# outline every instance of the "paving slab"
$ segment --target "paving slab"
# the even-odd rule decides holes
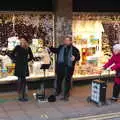
[[[24,113],[24,111],[19,110],[21,111],[8,111],[9,118],[12,120],[28,120],[31,119],[27,116],[28,115]]]
[[[0,97],[4,99],[8,99],[9,100],[5,102],[0,104],[0,120],[2,119],[9,120],[62,120],[72,118],[76,118],[85,116],[89,116],[101,114],[106,113],[119,112],[120,110],[120,102],[115,103],[107,106],[98,107],[93,103],[88,103],[86,100],[88,96],[89,96],[91,91],[90,89],[90,85],[85,85],[87,86],[83,86],[73,87],[73,91],[72,89],[70,100],[67,102],[59,100],[55,101],[57,102],[52,103],[46,102],[48,103],[39,103],[33,99],[32,95],[33,93],[33,91],[29,91],[29,94],[30,98],[28,102],[20,102],[14,99],[18,96],[17,95],[14,91],[14,93],[4,93],[3,96],[1,92]],[[112,93],[112,85],[111,82],[108,86],[107,95],[107,97],[110,97]],[[112,120],[120,120],[120,118],[116,118]]]
[[[13,111],[20,110],[20,107],[18,103],[16,102],[5,102],[7,103],[3,103],[2,106],[3,107],[5,111]]]
[[[39,109],[39,108],[36,104],[32,103],[34,104],[23,104],[25,103],[21,104],[20,105],[21,110],[26,111],[33,111]]]
[[[9,118],[6,112],[2,112],[1,114],[0,112],[0,120],[3,119],[8,119]]]

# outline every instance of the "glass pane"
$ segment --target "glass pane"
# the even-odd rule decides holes
[[[47,48],[47,46],[49,43],[50,42],[54,43],[53,40],[53,15],[49,13],[41,13],[35,12],[29,13],[31,12],[26,13],[22,12],[23,13],[14,13],[14,15],[8,12],[9,13],[0,13],[0,75],[1,79],[0,79],[1,81],[3,77],[6,80],[12,78],[10,79],[15,79],[17,78],[12,76],[14,76],[15,64],[13,63],[12,62],[10,58],[6,53],[6,51],[10,54],[15,47],[15,46],[19,45],[18,35],[24,35],[22,34],[29,36],[29,40],[30,46],[32,50],[33,54],[35,58],[35,61],[31,62],[29,62],[29,68],[30,74],[29,78],[33,78],[34,79],[38,78],[43,77],[43,70],[40,70],[40,67],[43,61],[44,57],[49,57],[46,59],[50,58],[51,65],[49,69],[46,72],[47,77],[50,77],[55,75],[54,68],[55,63],[54,58],[54,56],[49,54],[49,52]],[[46,48],[44,47],[45,45],[46,47]]]

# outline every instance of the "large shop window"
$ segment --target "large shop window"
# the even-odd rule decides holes
[[[89,20],[81,20],[77,19],[79,20],[73,20],[73,33],[74,45],[80,50],[81,58],[80,62],[78,63],[77,64],[75,68],[74,77],[79,77],[86,76],[90,77],[88,76],[98,75],[100,71],[100,68],[108,59],[104,54],[102,50],[102,36],[104,32],[104,29],[101,21]]]
[[[20,42],[18,38],[19,35],[24,35],[22,34],[29,36],[29,40],[30,46],[32,50],[33,54],[35,58],[35,61],[29,63],[30,76],[27,78],[33,79],[37,79],[43,77],[43,70],[40,69],[40,65],[43,64],[43,60],[46,64],[48,61],[50,57],[51,63],[50,69],[46,71],[46,73],[47,77],[51,77],[55,76],[54,67],[54,57],[53,55],[49,55],[48,50],[48,49],[43,46],[47,46],[50,41],[53,43],[54,43],[53,38],[53,15],[50,13],[27,13],[11,13],[7,12],[9,13],[0,13],[0,81],[5,81],[14,80],[18,79],[14,76],[14,70],[15,66],[14,63],[12,63],[11,59],[7,56],[6,51],[12,52],[12,51],[15,47],[15,46],[20,44]]]

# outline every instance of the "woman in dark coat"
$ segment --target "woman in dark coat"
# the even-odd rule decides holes
[[[32,60],[33,59],[33,55],[30,47],[29,46],[27,39],[27,37],[26,36],[22,36],[21,38],[20,36],[20,43],[22,43],[18,46],[16,46],[11,55],[12,58],[15,63],[15,76],[19,77],[18,78],[18,86],[19,100],[22,101],[28,101],[28,100],[25,95],[26,93],[25,94],[26,84],[26,76],[29,76],[28,62]]]

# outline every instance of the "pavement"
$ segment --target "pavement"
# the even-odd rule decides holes
[[[79,86],[73,87],[72,91],[71,92],[71,96],[69,102],[58,100],[56,102],[52,103],[47,102],[45,103],[40,103],[35,100],[34,100],[33,96],[34,90],[29,91],[28,96],[29,94],[29,101],[24,103],[17,101],[17,93],[15,92],[0,93],[0,120],[89,120],[120,120],[120,102],[114,103],[109,105],[101,106],[103,107],[98,107],[93,103],[88,103],[86,99],[90,95],[91,89],[90,90],[90,85],[87,85],[83,86]],[[112,84],[111,82],[108,86],[107,93],[107,98],[109,98],[111,96],[112,92]],[[46,92],[47,95],[50,95],[52,93],[52,89],[48,89]]]

